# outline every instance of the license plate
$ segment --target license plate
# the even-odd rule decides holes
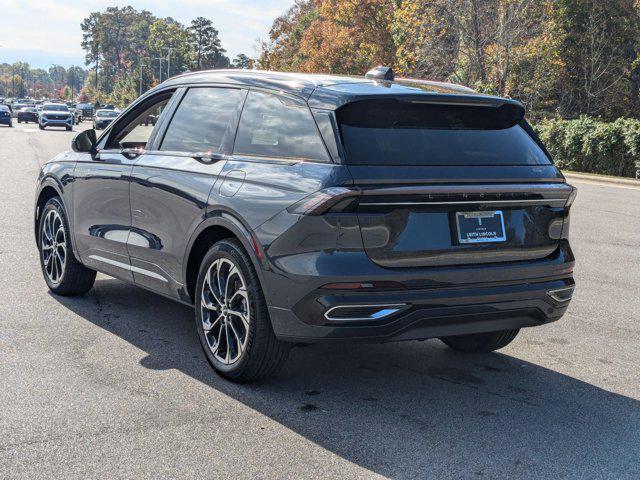
[[[503,215],[503,211],[479,211],[475,212],[456,212],[456,220],[458,240],[461,244],[501,242],[506,241],[506,236]]]

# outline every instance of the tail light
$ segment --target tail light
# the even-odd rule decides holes
[[[329,211],[344,211],[355,202],[356,198],[361,194],[359,190],[343,187],[331,187],[316,192],[306,197],[287,208],[290,213],[301,215],[321,215]]]
[[[577,195],[577,188],[573,186],[571,186],[572,190],[567,199],[565,206],[565,208],[569,208],[573,203]]]
[[[572,190],[565,204],[565,215],[563,219],[562,227],[561,238],[568,239],[569,235],[570,225],[570,217],[569,210],[575,199],[577,195],[577,187],[571,186]]]

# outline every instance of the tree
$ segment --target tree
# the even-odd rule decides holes
[[[67,71],[67,85],[70,87],[72,95],[78,93],[82,87],[86,76],[86,72],[80,67],[76,66],[71,66]]]
[[[125,107],[134,101],[138,96],[138,86],[134,77],[130,75],[121,75],[116,81],[113,90],[110,95],[107,96],[106,101],[109,103]]]
[[[248,69],[252,68],[252,65],[253,61],[249,57],[242,53],[239,53],[235,58],[232,63],[232,64],[234,68],[243,69]]]
[[[59,65],[52,65],[49,69],[49,75],[52,80],[57,87],[60,87],[64,85],[67,79],[67,74],[66,70],[63,66]]]
[[[195,69],[198,70],[212,68],[227,68],[230,64],[229,58],[225,55],[226,49],[222,48],[218,30],[215,29],[212,21],[203,17],[198,17],[191,22],[191,26],[188,29],[190,36],[190,41],[195,57]]]
[[[560,40],[559,51],[565,64],[559,84],[558,92],[562,94],[561,99],[561,114],[566,117],[574,117],[579,114],[598,115],[608,119],[612,119],[624,114],[632,96],[632,79],[633,61],[637,58],[636,47],[637,43],[637,7],[632,0],[610,0],[603,2],[596,0],[554,0],[554,13],[556,17],[555,33]]]
[[[263,45],[260,63],[271,68],[317,72],[361,74],[378,64],[392,65],[395,58],[395,48],[390,28],[396,5],[396,0],[316,0],[312,2],[299,1],[284,15],[276,20],[270,32],[270,43]]]
[[[296,0],[293,6],[288,9],[285,13],[275,19],[269,33],[269,39],[259,43],[260,55],[258,61],[259,68],[283,71],[292,71],[299,70],[299,66],[306,58],[300,48],[301,39],[309,27],[321,15],[314,1],[308,0]]]
[[[162,73],[162,77],[171,76],[189,69],[193,58],[193,52],[188,41],[188,33],[180,23],[170,18],[165,19],[158,19],[151,25],[147,45],[149,56],[157,61],[158,73],[162,62],[164,72]]]

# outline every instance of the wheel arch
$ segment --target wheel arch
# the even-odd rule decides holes
[[[210,247],[216,242],[226,238],[231,238],[239,241],[253,262],[256,271],[262,283],[262,274],[256,251],[259,247],[254,238],[242,222],[226,212],[214,212],[198,226],[192,235],[185,253],[183,264],[183,277],[189,298],[193,303],[195,298],[195,289],[201,262]]]
[[[69,215],[69,211],[66,206],[62,192],[62,190],[55,180],[51,177],[46,177],[41,183],[36,201],[34,216],[34,233],[36,244],[38,241],[38,229],[40,218],[40,214],[47,201],[56,196],[59,197],[68,216]]]

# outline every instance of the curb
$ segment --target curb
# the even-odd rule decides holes
[[[630,178],[618,177],[602,175],[583,173],[574,172],[570,171],[562,171],[563,175],[568,179],[582,180],[587,181],[607,183],[634,186],[640,188],[640,180]]]

